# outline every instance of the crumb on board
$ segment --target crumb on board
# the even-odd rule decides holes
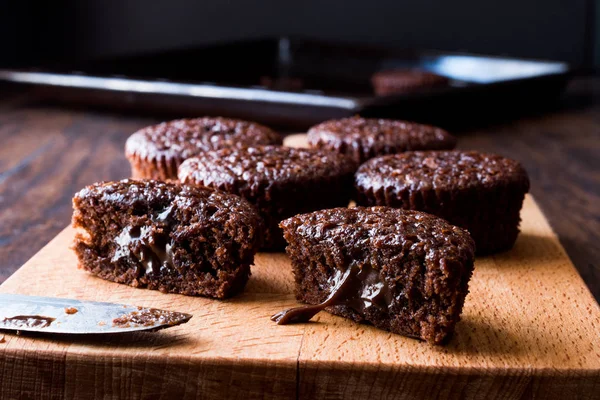
[[[74,314],[78,312],[78,309],[73,307],[69,307],[65,308],[65,313],[70,315]]]
[[[98,326],[102,326],[106,325],[106,322],[104,321],[99,321],[98,324]]]
[[[138,327],[149,327],[157,325],[168,325],[172,326],[181,323],[183,314],[151,308],[145,308],[137,306],[138,311],[133,311],[120,317],[113,319],[113,327],[123,328]]]

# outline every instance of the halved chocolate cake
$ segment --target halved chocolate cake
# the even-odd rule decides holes
[[[428,341],[435,344],[443,343],[454,331],[455,324],[459,321],[473,269],[475,245],[467,231],[451,225],[442,219],[425,213],[384,207],[357,207],[323,210],[290,218],[281,223],[288,246],[286,250],[292,261],[296,284],[296,298],[302,302],[315,305],[288,310],[272,317],[281,324],[306,321],[322,309],[358,322],[370,323],[378,328]]]
[[[81,190],[73,199],[73,226],[79,229],[74,244],[80,267],[104,279],[137,287],[145,287],[165,292],[221,298],[226,298],[242,290],[248,279],[255,254],[261,244],[262,232],[262,221],[254,207],[238,196],[211,190],[149,180],[124,180],[115,182],[96,183]]]

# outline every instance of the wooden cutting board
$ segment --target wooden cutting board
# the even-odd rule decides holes
[[[600,399],[600,310],[534,201],[527,196],[522,213],[522,232],[513,250],[477,260],[462,318],[449,345],[436,347],[323,313],[307,324],[277,326],[268,318],[275,312],[296,305],[290,263],[285,254],[258,254],[247,289],[238,297],[225,301],[188,297],[132,288],[98,279],[77,268],[75,256],[69,249],[74,233],[70,227],[64,230],[0,287],[0,292],[63,297],[134,304],[193,313],[194,317],[188,324],[155,333],[142,333],[112,337],[49,337],[41,335],[0,335],[0,397],[80,398],[103,397],[163,398],[349,398],[373,398],[517,399],[533,397],[543,399]]]

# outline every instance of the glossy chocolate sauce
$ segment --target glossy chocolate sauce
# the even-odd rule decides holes
[[[325,301],[319,304],[300,307],[285,310],[272,316],[271,319],[281,325],[296,323],[307,322],[315,315],[327,307],[339,305],[346,305],[362,315],[367,308],[375,306],[382,309],[387,312],[387,309],[392,300],[392,294],[386,282],[380,278],[379,271],[365,264],[361,267],[357,265],[353,265],[343,272],[338,270],[332,279],[330,279],[332,288],[331,293]]]
[[[45,328],[51,325],[55,320],[55,318],[36,315],[21,315],[13,317],[5,318],[2,321],[4,327],[17,328]]]
[[[110,261],[115,262],[122,258],[129,257],[140,262],[144,268],[145,274],[158,274],[163,270],[167,270],[173,268],[173,258],[172,245],[167,230],[160,232],[151,226],[126,226],[114,240],[117,245],[117,249]],[[169,207],[156,215],[153,219],[156,222],[165,223],[169,223],[171,219],[172,207]]]

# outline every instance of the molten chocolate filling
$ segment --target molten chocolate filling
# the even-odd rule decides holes
[[[271,319],[281,325],[295,323],[307,322],[315,315],[327,307],[342,305],[348,306],[360,314],[364,314],[365,310],[370,307],[377,307],[387,312],[387,309],[392,300],[392,294],[386,282],[380,278],[379,271],[374,269],[369,265],[363,263],[362,268],[357,265],[353,265],[343,272],[338,270],[334,276],[330,280],[332,288],[331,293],[325,301],[316,305],[311,305],[293,308],[280,312],[272,316]]]
[[[173,267],[173,257],[172,244],[169,237],[167,225],[163,227],[163,232],[157,231],[156,227],[150,226],[126,226],[115,239],[117,248],[111,260],[115,262],[122,258],[130,258],[140,262],[145,267],[145,274],[158,274]],[[169,223],[171,219],[172,207],[169,207],[154,217],[154,221],[164,223]],[[144,271],[140,271],[141,276]]]

